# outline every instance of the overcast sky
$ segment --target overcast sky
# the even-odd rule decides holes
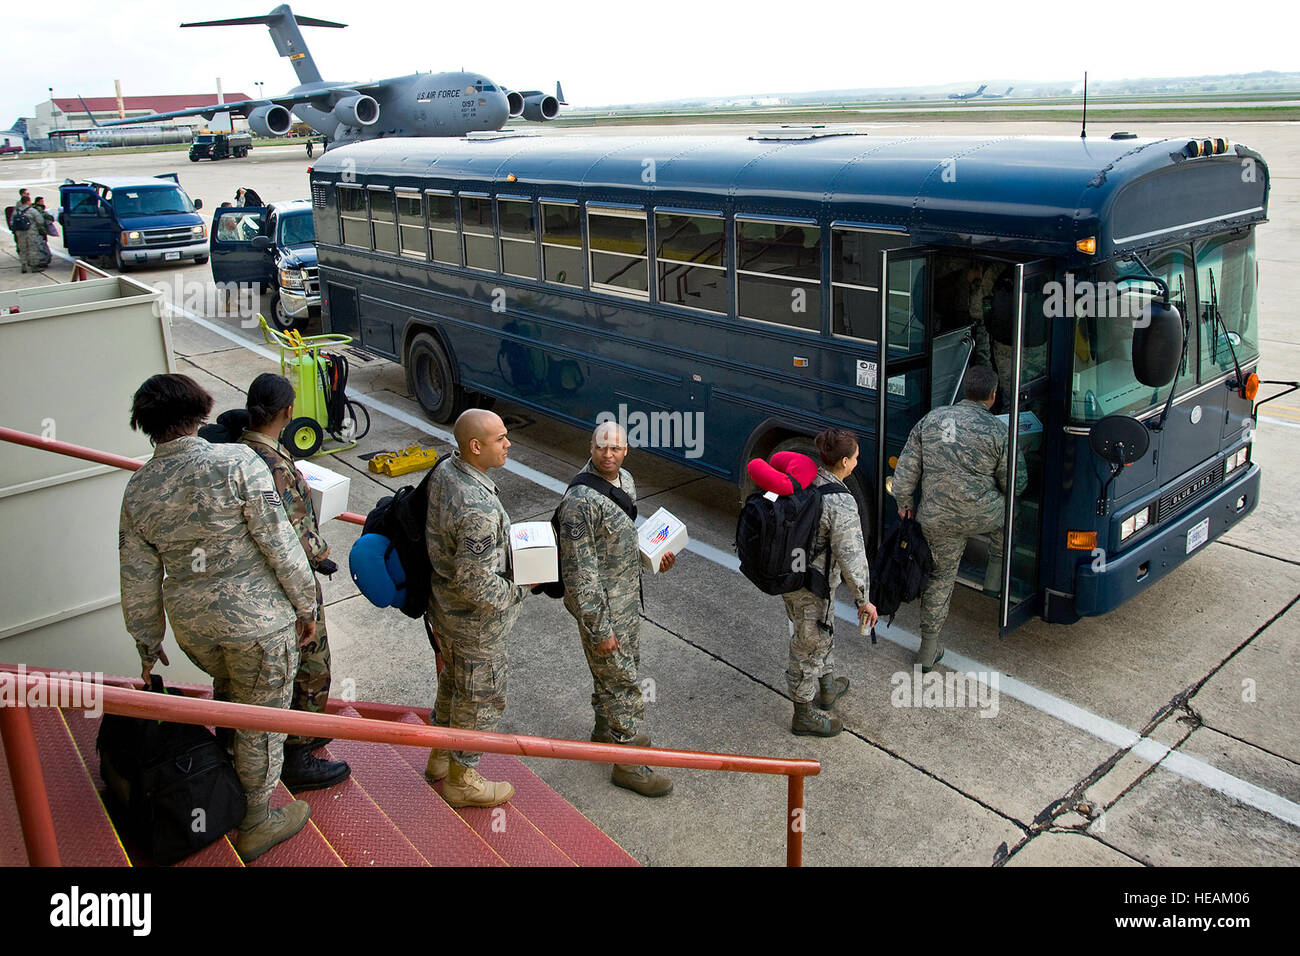
[[[868,0],[717,3],[698,0],[639,0],[449,3],[432,0],[299,0],[295,13],[350,24],[346,30],[301,28],[325,80],[360,81],[423,71],[466,68],[510,88],[552,90],[558,78],[573,106],[754,93],[940,84],[1006,84],[1069,80],[1089,70],[1090,80],[1300,69],[1294,31],[1281,20],[1283,6],[1192,0],[1177,3],[1060,3],[1001,0],[874,2]],[[288,61],[277,57],[265,26],[179,30],[180,22],[265,14],[276,5],[270,0],[125,0],[113,6],[87,0],[16,4],[5,11],[6,79],[0,92],[0,126],[32,113],[52,85],[56,96],[112,96],[118,78],[126,95],[211,92],[219,75],[227,92],[257,93],[253,81],[264,81],[266,95],[282,92],[297,82]]]

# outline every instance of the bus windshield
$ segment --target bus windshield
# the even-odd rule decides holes
[[[112,204],[117,214],[122,217],[150,216],[185,213],[193,213],[195,209],[188,196],[178,187],[141,187],[115,190],[112,196]]]
[[[1238,235],[1213,237],[1194,246],[1183,244],[1146,252],[1139,258],[1106,263],[1076,281],[1073,300],[1075,324],[1071,418],[1092,422],[1111,414],[1138,414],[1167,400],[1170,386],[1153,388],[1136,381],[1132,362],[1133,337],[1148,304],[1160,292],[1142,264],[1167,284],[1171,303],[1187,321],[1188,339],[1186,357],[1173,384],[1176,396],[1233,370],[1233,350],[1241,365],[1258,358],[1256,271],[1253,231]],[[1217,318],[1211,306],[1217,304]]]

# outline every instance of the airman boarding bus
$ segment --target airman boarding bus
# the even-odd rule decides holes
[[[861,436],[861,461],[850,480],[869,540],[897,518],[889,478],[911,426],[932,407],[955,400],[982,313],[1002,379],[1013,469],[1027,473],[1026,489],[1008,502],[1000,622],[1004,632],[1034,614],[1061,624],[1108,611],[1164,576],[1256,507],[1261,475],[1250,454],[1259,350],[1254,227],[1267,219],[1268,169],[1258,153],[1220,139],[888,138],[814,130],[779,130],[744,138],[477,135],[461,140],[378,140],[330,150],[310,173],[326,331],[349,334],[374,353],[404,363],[412,392],[433,420],[447,422],[474,401],[502,397],[582,428],[608,416],[628,422],[631,441],[710,474],[743,483],[747,460],[782,448],[809,448],[809,436],[833,424]],[[969,549],[963,578],[982,582],[986,548]]]

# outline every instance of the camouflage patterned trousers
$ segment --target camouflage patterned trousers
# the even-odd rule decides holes
[[[807,703],[813,701],[819,690],[819,681],[822,676],[832,674],[834,669],[833,644],[833,630],[826,622],[827,601],[803,590],[782,595],[791,627],[787,681],[791,697],[795,703]]]
[[[231,642],[192,640],[178,630],[176,637],[181,648],[194,663],[213,678],[213,697],[217,700],[288,709],[293,691],[292,677],[298,667],[298,641],[295,626],[290,627],[251,641]],[[287,735],[257,731],[237,730],[235,738],[234,765],[250,806],[266,803],[279,780],[283,761],[283,746]]]
[[[325,713],[331,684],[330,655],[324,616],[324,602],[320,583],[317,579],[316,584],[317,615],[315,640],[299,648],[299,664],[294,680],[291,709],[304,712]],[[304,745],[315,737],[290,736],[286,742],[287,746]]]
[[[598,723],[603,716],[613,737],[618,743],[628,743],[636,736],[638,728],[644,717],[644,701],[638,678],[640,657],[639,650],[639,632],[640,618],[639,614],[614,629],[618,639],[618,646],[611,654],[599,655],[593,649],[596,643],[591,635],[580,627],[581,642],[593,680],[592,708]]]
[[[434,725],[459,729],[496,731],[506,704],[507,676],[506,629],[489,627],[480,631],[467,633],[453,633],[444,629],[438,632],[444,667],[438,678],[438,690],[434,710]],[[481,754],[474,752],[450,751],[450,759],[466,767],[476,767]]]
[[[992,569],[1000,567],[1003,550],[1003,513],[1000,509],[995,516],[990,514],[959,525],[943,522],[927,522],[922,516],[920,524],[934,562],[934,569],[924,586],[921,596],[921,644],[918,654],[921,665],[929,667],[943,650],[939,638],[948,614],[957,575],[968,537],[977,534],[986,534],[990,540],[988,581],[995,582]]]

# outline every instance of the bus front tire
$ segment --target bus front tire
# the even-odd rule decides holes
[[[441,423],[453,422],[469,404],[466,392],[458,383],[453,367],[444,349],[433,335],[422,333],[415,336],[407,352],[405,363],[409,389],[412,395],[433,421]]]

